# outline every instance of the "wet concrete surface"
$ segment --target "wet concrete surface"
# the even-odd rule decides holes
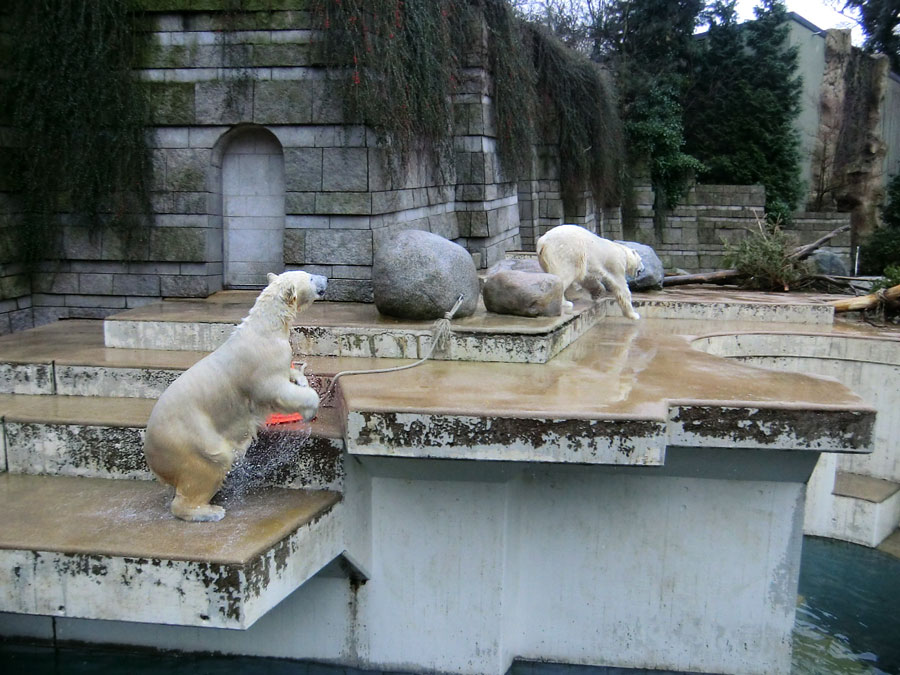
[[[607,317],[547,364],[429,362],[410,370],[387,374],[346,377],[340,381],[348,409],[363,410],[424,411],[460,414],[541,417],[599,418],[624,416],[637,418],[664,417],[668,404],[683,401],[723,404],[730,402],[756,402],[765,405],[866,408],[858,396],[834,380],[761,369],[697,351],[690,345],[693,337],[710,331],[729,332],[753,329],[751,325],[649,319],[637,322]]]
[[[175,518],[167,511],[172,489],[155,482],[6,474],[0,474],[0,508],[4,515],[4,526],[0,530],[0,549],[17,549],[156,559],[171,559],[242,564],[266,550],[302,525],[317,517],[340,500],[336,492],[271,488],[258,491],[252,498],[229,506],[227,518],[215,523],[186,523]]]

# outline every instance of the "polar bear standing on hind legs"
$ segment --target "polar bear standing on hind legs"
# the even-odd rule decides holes
[[[256,436],[259,427],[271,413],[301,413],[305,420],[311,420],[318,410],[319,398],[301,373],[293,368],[289,331],[295,315],[323,296],[327,283],[325,277],[295,271],[268,275],[269,284],[261,293],[249,313],[224,344],[188,369],[165,390],[153,408],[146,430],[144,452],[149,466],[159,479],[176,488],[170,511],[179,519],[193,521],[217,521],[224,517],[225,508],[208,503],[220,488],[235,459],[241,457]]]
[[[639,254],[626,246],[600,237],[577,225],[561,225],[551,229],[538,239],[537,252],[541,268],[546,272],[556,275],[562,280],[564,292],[576,283],[591,293],[592,298],[596,299],[604,288],[612,292],[626,317],[635,320],[641,318],[633,308],[626,275],[635,276],[643,270],[643,264]],[[574,305],[568,300],[563,301],[563,311],[571,311]]]

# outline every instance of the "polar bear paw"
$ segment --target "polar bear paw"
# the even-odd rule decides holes
[[[308,387],[309,385],[308,380],[305,376],[305,371],[308,365],[305,363],[292,363],[290,371],[290,381],[299,386]]]
[[[182,520],[194,522],[216,522],[222,520],[225,515],[225,510],[223,507],[209,504],[194,506],[187,505],[184,500],[176,496],[173,500],[171,506],[171,511],[173,515]]]

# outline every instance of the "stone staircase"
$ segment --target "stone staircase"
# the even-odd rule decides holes
[[[175,377],[203,356],[203,352],[118,349],[105,347],[102,321],[68,320],[0,338],[0,413],[2,421],[0,472],[0,611],[186,625],[245,628],[344,552],[342,487],[344,474],[340,421],[336,409],[325,407],[306,431],[276,427],[262,433],[246,457],[260,472],[250,491],[228,490],[228,516],[218,523],[183,523],[168,514],[169,488],[156,482],[142,458],[143,431],[156,398]],[[320,374],[339,364],[320,359],[310,368]],[[273,462],[274,449],[292,461]]]

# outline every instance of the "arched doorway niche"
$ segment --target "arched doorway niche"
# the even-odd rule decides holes
[[[281,144],[273,133],[263,127],[252,125],[242,125],[224,134],[217,145],[214,162],[219,163],[221,180],[221,208],[223,235],[223,286],[231,289],[258,288],[266,285],[267,272],[281,273],[284,269],[285,185],[284,154]]]

